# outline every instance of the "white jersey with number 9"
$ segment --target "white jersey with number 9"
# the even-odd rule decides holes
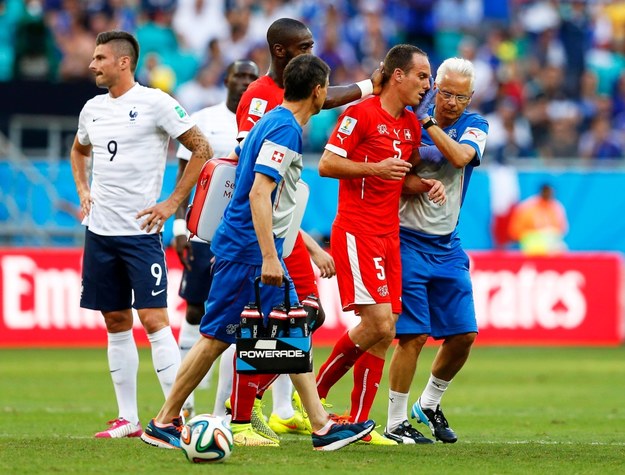
[[[134,218],[138,212],[155,204],[161,193],[169,139],[178,137],[195,125],[184,109],[169,95],[159,90],[137,84],[121,96],[115,99],[108,94],[98,95],[86,103],[80,114],[77,137],[82,145],[93,145],[93,173],[91,187],[92,209],[83,222],[93,232],[100,235],[136,235],[145,233],[140,227],[141,221]]]

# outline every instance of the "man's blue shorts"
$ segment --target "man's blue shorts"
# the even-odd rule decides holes
[[[237,329],[239,325],[241,313],[246,305],[255,301],[254,281],[256,277],[261,275],[261,266],[243,264],[216,257],[213,270],[213,280],[206,305],[206,312],[201,321],[199,333],[230,344],[235,343]],[[266,320],[273,307],[283,303],[285,294],[285,287],[267,286],[261,285],[260,289],[263,314]],[[291,281],[289,291],[290,304],[296,304],[298,300],[293,283]],[[288,276],[283,262],[284,274]]]
[[[203,305],[207,298],[211,286],[212,278],[212,259],[214,256],[210,249],[210,244],[203,242],[190,241],[194,258],[191,262],[191,271],[184,269],[178,295],[191,304]]]
[[[459,247],[446,254],[430,254],[417,251],[402,240],[400,247],[402,262],[402,311],[396,325],[396,335],[415,334],[428,334],[435,338],[443,338],[448,336],[478,331],[474,305],[472,286],[469,271],[469,259],[466,253]]]
[[[106,312],[130,309],[132,304],[135,309],[152,308],[167,308],[167,270],[161,234],[148,234],[125,236],[104,236],[95,234],[87,229],[83,257],[81,307]],[[132,300],[134,291],[134,303]]]

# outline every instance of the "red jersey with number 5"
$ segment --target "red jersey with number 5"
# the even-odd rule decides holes
[[[325,148],[329,151],[347,159],[357,162],[377,163],[394,156],[407,162],[421,141],[421,127],[413,113],[405,110],[397,120],[381,107],[380,98],[376,96],[365,100],[347,109],[341,116]],[[384,180],[378,176],[339,180],[339,192],[338,211],[334,224],[352,233],[374,234],[380,236],[399,232],[399,202],[403,181]]]

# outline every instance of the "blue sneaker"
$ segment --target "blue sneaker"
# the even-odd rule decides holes
[[[418,422],[425,424],[429,426],[433,436],[437,439],[445,443],[454,443],[457,441],[457,437],[454,431],[450,427],[439,405],[437,406],[436,411],[429,409],[423,409],[420,404],[420,399],[412,405],[411,417],[417,419]]]
[[[375,422],[372,420],[368,420],[360,423],[334,423],[325,435],[320,435],[314,432],[312,434],[313,447],[316,450],[330,451],[337,450],[359,440],[371,432],[375,427]]]
[[[148,444],[161,448],[172,449],[180,449],[180,435],[183,423],[181,417],[177,417],[172,420],[172,423],[164,427],[157,427],[153,418],[149,423],[141,436],[141,440]]]

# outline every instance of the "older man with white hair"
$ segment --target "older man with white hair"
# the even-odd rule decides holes
[[[417,107],[416,112],[424,130],[420,150],[421,162],[415,165],[405,181],[400,209],[400,240],[402,267],[402,311],[395,326],[398,342],[390,364],[388,418],[384,436],[400,443],[431,443],[431,439],[423,437],[406,419],[409,393],[420,352],[429,336],[443,341],[433,362],[429,381],[411,411],[412,417],[427,425],[436,439],[446,443],[456,442],[457,436],[449,426],[440,406],[441,399],[449,384],[465,363],[478,332],[469,269],[469,260],[461,245],[457,229],[460,210],[473,169],[480,165],[488,132],[488,123],[482,116],[466,110],[472,99],[475,75],[472,62],[459,58],[451,58],[444,61],[437,71],[435,86],[438,91],[433,104],[427,111]],[[447,193],[447,202],[441,207],[415,192],[420,177],[441,180]]]

